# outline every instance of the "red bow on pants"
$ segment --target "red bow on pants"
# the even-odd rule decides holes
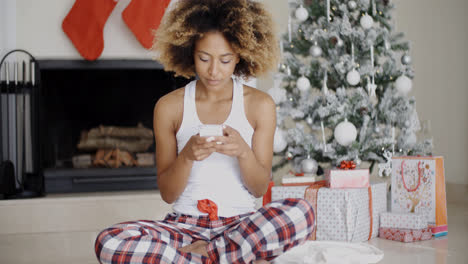
[[[202,200],[198,200],[198,202],[197,207],[199,211],[204,213],[208,213],[210,220],[218,220],[218,209],[216,203],[208,199],[204,199]]]

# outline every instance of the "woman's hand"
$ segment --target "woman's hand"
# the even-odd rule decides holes
[[[215,148],[216,152],[227,155],[239,158],[243,158],[247,156],[248,152],[251,150],[248,144],[244,140],[238,131],[229,126],[225,126],[223,130],[224,136],[216,136],[213,141],[216,142]]]
[[[209,157],[212,153],[216,151],[216,143],[212,141],[212,138],[208,137],[200,137],[198,134],[191,137],[185,146],[181,153],[187,160],[194,161],[201,161]]]

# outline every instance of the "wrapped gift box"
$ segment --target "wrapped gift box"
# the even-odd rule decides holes
[[[410,229],[423,229],[428,227],[428,224],[425,215],[421,214],[413,213],[401,213],[389,212],[385,212],[380,214],[380,226],[383,227],[393,228]]]
[[[387,211],[387,206],[386,183],[371,184],[371,192],[369,193],[368,188],[338,189],[323,188],[319,190],[317,201],[317,240],[333,240],[359,242],[368,240],[371,233],[370,238],[376,237],[378,233],[380,213]],[[371,201],[368,200],[371,195]],[[371,205],[372,210],[368,206]],[[370,215],[370,211],[372,211],[372,215]]]
[[[317,192],[315,213],[316,217],[316,240],[330,240],[360,242],[365,241],[378,235],[380,213],[387,211],[387,206],[386,183],[376,183],[367,188],[337,189],[326,188],[312,189],[307,186],[277,186],[272,188],[272,200],[277,200],[287,198],[306,198],[314,207],[314,195],[309,195],[305,192],[309,190]]]
[[[369,169],[351,169],[347,170],[341,169],[330,169],[332,170],[327,170],[326,175],[326,179],[329,183],[329,188],[360,188],[369,187]]]
[[[432,238],[432,235],[431,228],[427,227],[428,228],[418,229],[404,229],[396,228],[380,227],[379,232],[379,237],[391,240],[403,242],[413,242],[417,241],[428,240]]]
[[[304,198],[305,190],[309,187],[307,186],[273,186],[271,190],[272,200],[271,198],[272,201],[289,198]]]

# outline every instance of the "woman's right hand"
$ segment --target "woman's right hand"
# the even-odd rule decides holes
[[[187,160],[194,161],[201,161],[209,157],[212,153],[216,151],[216,142],[212,141],[212,137],[202,137],[198,134],[191,137],[185,146],[181,153]]]

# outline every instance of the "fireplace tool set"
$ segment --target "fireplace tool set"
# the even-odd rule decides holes
[[[0,146],[0,199],[27,198],[42,196],[42,182],[38,168],[39,144],[37,144],[38,132],[38,86],[38,65],[36,60],[29,52],[22,50],[12,50],[5,55],[1,60],[0,65],[0,133],[1,137]],[[6,61],[7,57],[16,52],[25,53],[29,58],[28,62],[24,60],[11,62]]]

